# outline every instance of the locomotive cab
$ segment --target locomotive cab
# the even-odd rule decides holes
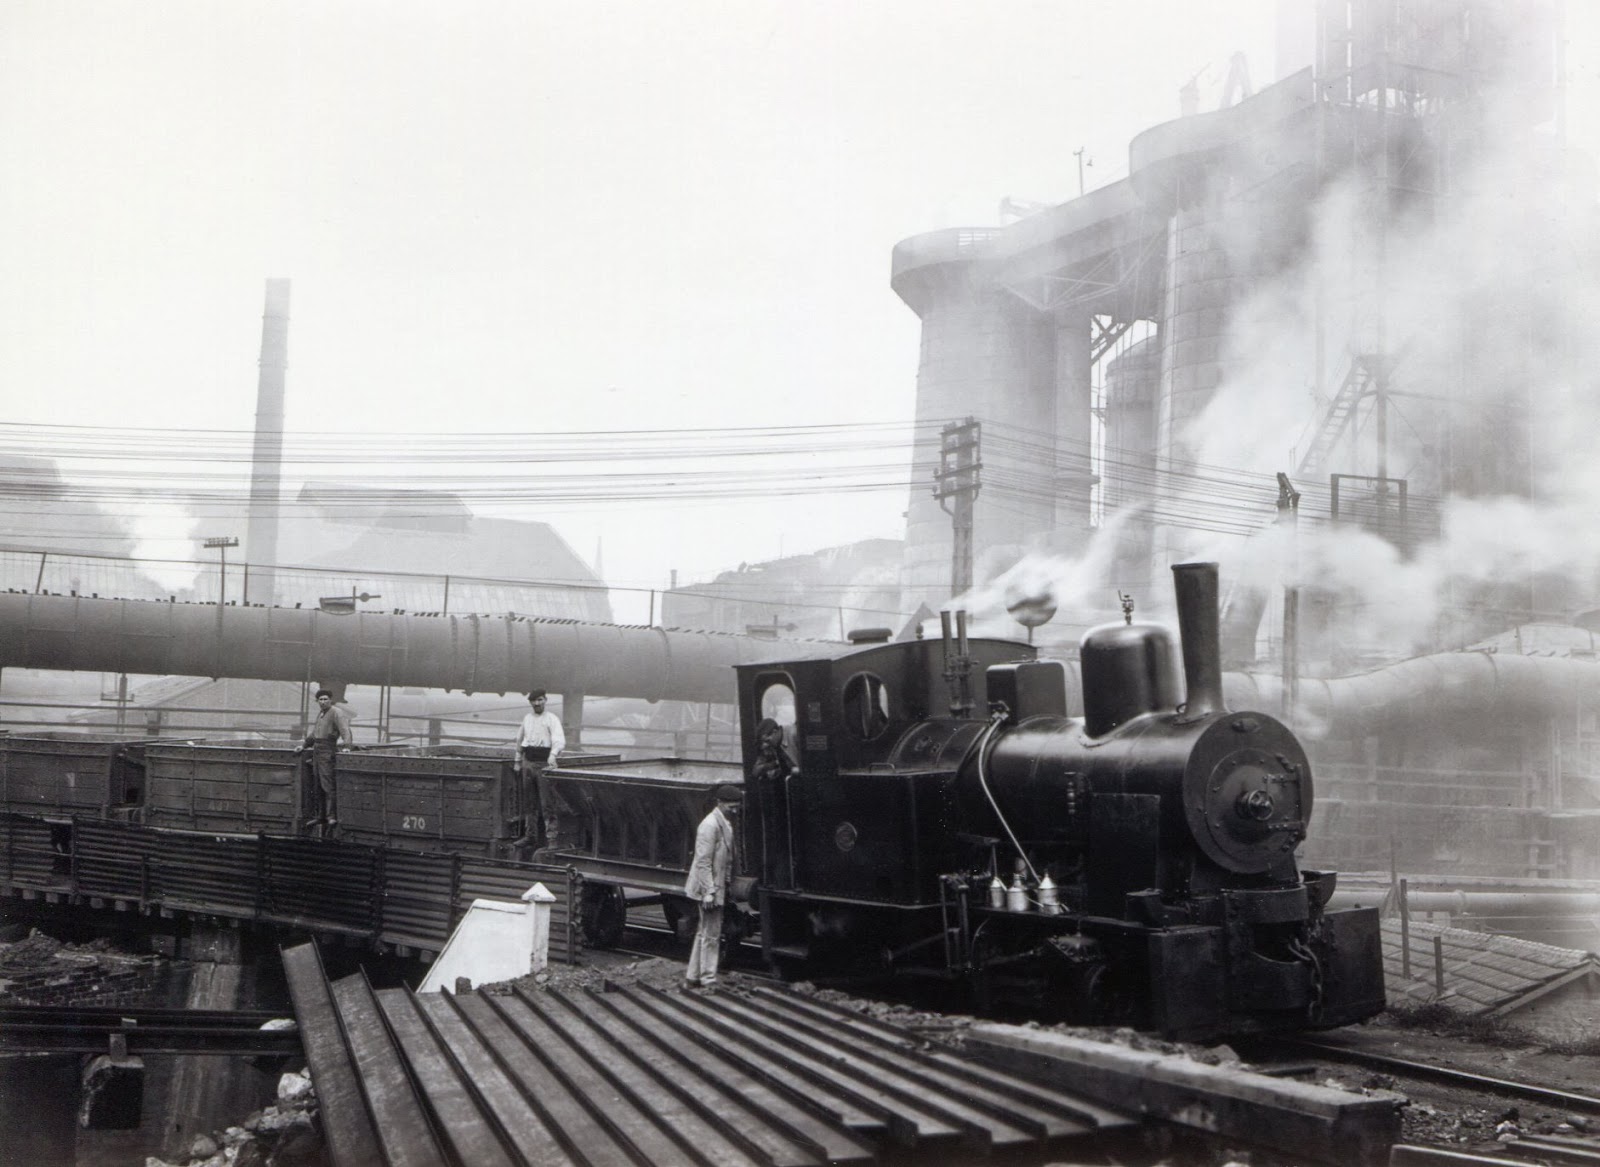
[[[831,659],[739,666],[748,825],[746,863],[762,887],[786,893],[912,906],[938,903],[940,875],[956,861],[954,780],[957,763],[984,723],[965,719],[952,739],[936,719],[960,696],[960,684],[941,667],[939,641],[918,640],[874,645]],[[975,676],[986,679],[991,669],[1034,657],[1030,646],[1008,640],[974,639],[968,643]],[[763,747],[759,726],[774,722],[781,733],[782,758],[774,759],[771,744]],[[903,764],[907,738],[918,755],[913,765]],[[986,689],[970,697],[986,706],[990,698]]]

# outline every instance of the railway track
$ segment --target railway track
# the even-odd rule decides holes
[[[1358,1049],[1333,1039],[1315,1038],[1298,1038],[1280,1043],[1286,1048],[1308,1056],[1360,1066],[1392,1074],[1398,1078],[1418,1079],[1505,1099],[1531,1102],[1570,1113],[1600,1116],[1600,1096],[1566,1091],[1532,1083],[1503,1078],[1456,1068]]]
[[[1403,1142],[1391,1149],[1388,1167],[1501,1167],[1533,1163],[1554,1167],[1600,1167],[1600,1139],[1586,1133],[1586,1129],[1600,1132],[1600,1122],[1586,1121],[1600,1116],[1600,1096],[1443,1063],[1443,1056],[1435,1060],[1400,1056],[1363,1047],[1356,1035],[1337,1033],[1260,1041],[1246,1055],[1260,1062],[1265,1072],[1294,1076],[1318,1073],[1323,1065],[1344,1065],[1382,1074],[1419,1114]]]

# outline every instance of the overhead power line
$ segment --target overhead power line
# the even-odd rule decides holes
[[[860,423],[810,426],[587,431],[538,434],[282,434],[285,473],[296,484],[275,501],[285,522],[327,508],[421,518],[466,508],[481,511],[646,504],[705,505],[740,500],[923,490],[944,422],[919,423]],[[87,521],[144,517],[152,504],[220,514],[236,512],[247,500],[255,433],[248,431],[0,424],[0,517],[36,516],[42,504]],[[1141,509],[1146,521],[1207,531],[1248,534],[1273,516],[1276,476],[1190,462],[1156,463],[1150,452],[1091,447],[1091,442],[1050,444],[1022,426],[985,420],[985,505],[1021,515],[1052,505],[1059,497],[1058,476],[1065,464],[1094,465],[1104,485],[1117,487],[1106,507]]]

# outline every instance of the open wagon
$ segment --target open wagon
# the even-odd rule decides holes
[[[740,763],[676,758],[654,758],[599,764],[563,765],[546,772],[575,842],[542,860],[574,867],[584,877],[583,923],[586,940],[598,946],[613,946],[620,938],[629,904],[660,903],[669,924],[682,935],[679,922],[692,916],[692,905],[681,893],[693,855],[696,826],[714,803],[713,791],[721,784],[743,785],[743,772]],[[629,900],[628,890],[648,893]]]

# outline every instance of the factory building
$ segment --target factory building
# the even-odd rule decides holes
[[[897,540],[875,539],[766,562],[742,564],[736,569],[719,573],[714,579],[668,590],[662,598],[662,622],[671,627],[704,629],[771,637],[844,640],[852,630],[898,623],[898,569],[903,545]]]

